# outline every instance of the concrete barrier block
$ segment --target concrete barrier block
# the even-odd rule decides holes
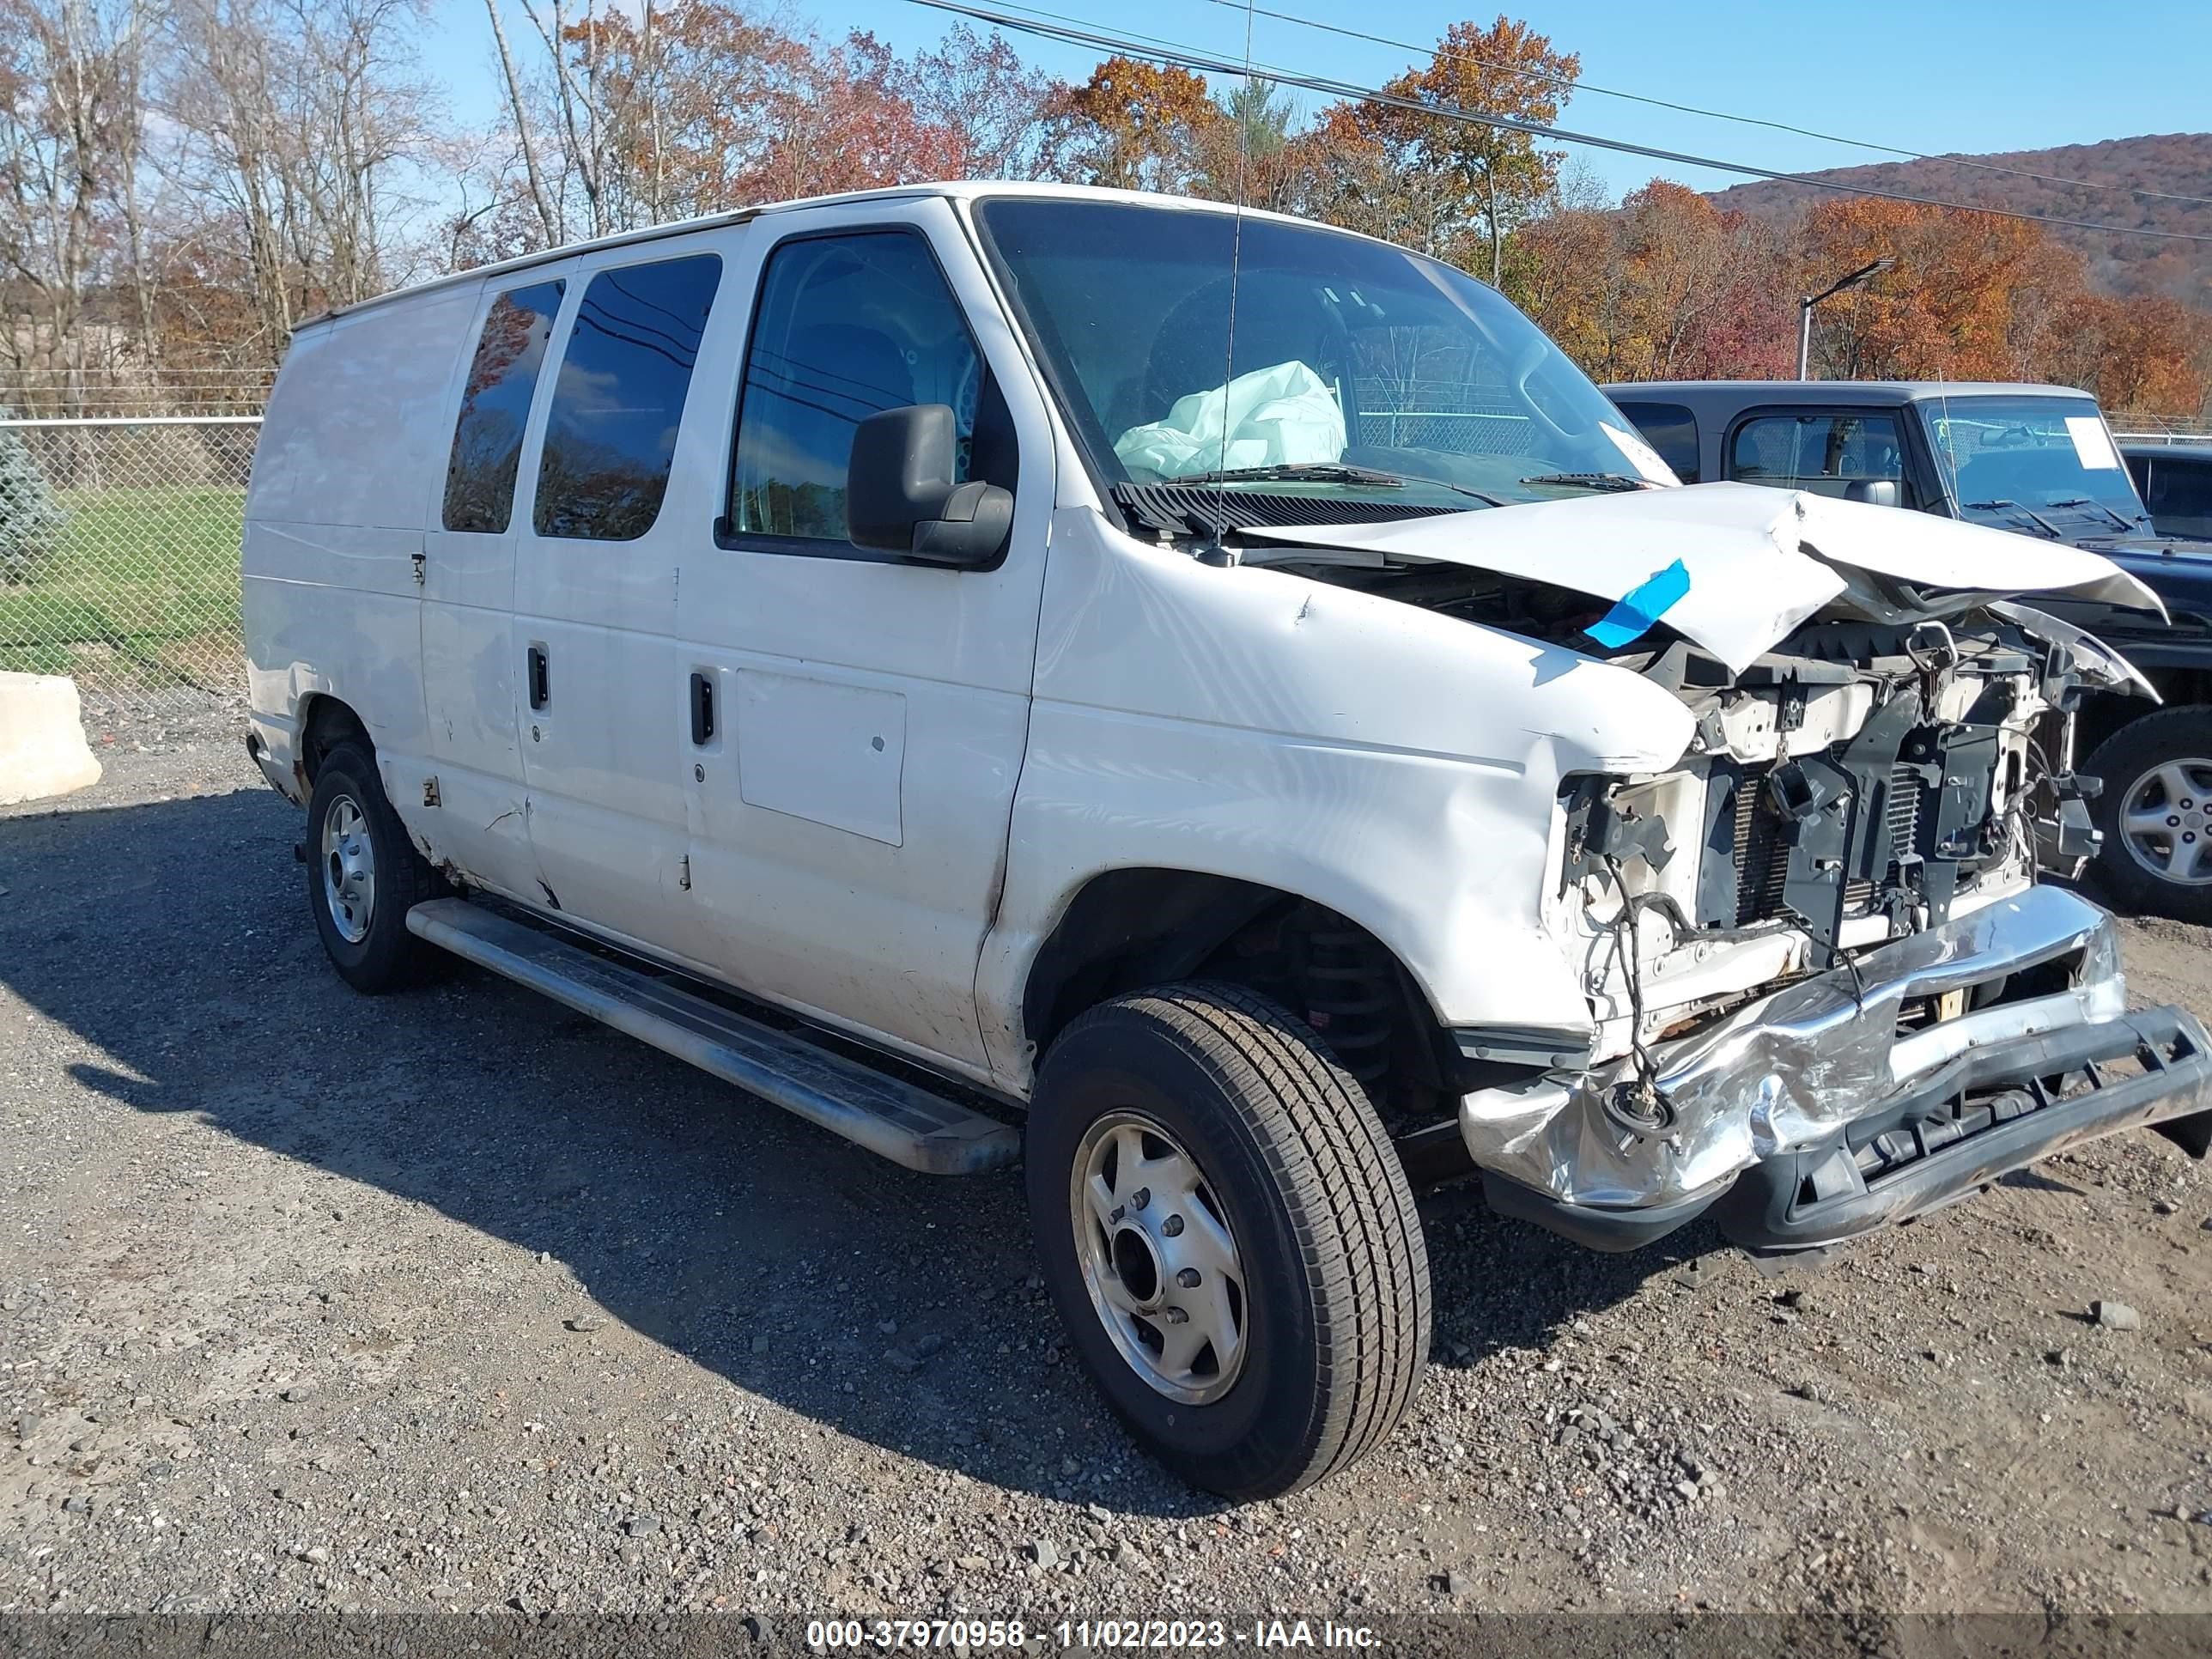
[[[0,806],[59,795],[84,787],[100,780],[101,769],[91,752],[82,726],[80,698],[74,680],[60,677],[0,672]]]

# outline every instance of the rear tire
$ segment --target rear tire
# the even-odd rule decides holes
[[[406,929],[405,913],[416,904],[451,892],[450,887],[415,848],[386,796],[373,760],[357,745],[344,743],[328,752],[315,776],[308,809],[307,879],[308,901],[322,944],[338,974],[356,989],[373,995],[416,982],[432,964],[437,953]]]
[[[1089,1011],[1057,1039],[1041,1071],[1028,1126],[1025,1181],[1043,1274],[1073,1346],[1114,1411],[1152,1455],[1190,1482],[1236,1500],[1291,1492],[1347,1466],[1384,1441],[1410,1407],[1427,1353],[1431,1325],[1428,1267],[1421,1225],[1403,1170],[1364,1091],[1310,1030],[1274,1003],[1234,985],[1181,984],[1122,996]]]
[[[2090,805],[2104,842],[2094,864],[2098,885],[2118,907],[2132,912],[2160,915],[2203,926],[2212,926],[2212,706],[2172,708],[2136,719],[2106,738],[2083,765],[2082,771],[2102,779],[2103,791]]]

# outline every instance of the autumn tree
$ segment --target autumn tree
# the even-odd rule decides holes
[[[167,130],[168,143],[158,163],[189,217],[175,226],[170,246],[204,278],[239,283],[250,309],[252,346],[265,372],[281,358],[291,326],[307,313],[367,298],[417,274],[416,252],[399,228],[427,189],[418,166],[432,149],[436,100],[419,76],[411,32],[422,17],[412,0],[168,0],[161,69],[150,78],[149,103]]]
[[[956,171],[953,135],[925,121],[901,88],[909,78],[887,46],[865,32],[854,32],[834,47],[816,51],[808,74],[788,88],[770,112],[772,137],[757,190],[724,205],[738,205],[748,199],[781,199],[945,177]]]
[[[1548,335],[1594,379],[1617,378],[1626,270],[1619,248],[1617,229],[1607,210],[1559,210],[1535,220],[1513,240],[1507,284],[1509,294]]]
[[[918,118],[938,134],[948,177],[1022,180],[1040,176],[1049,165],[1048,139],[1052,111],[1063,89],[1048,75],[1026,66],[1002,34],[979,37],[965,22],[956,24],[936,46],[915,54],[903,76]]]
[[[29,313],[0,331],[0,351],[20,370],[36,370],[58,392],[83,382],[95,347],[85,326],[86,308],[95,289],[127,279],[143,302],[150,292],[145,276],[143,220],[135,213],[137,157],[143,137],[143,82],[144,16],[133,0],[5,0],[0,6],[0,270]],[[112,257],[118,231],[128,257],[119,269]]]
[[[909,61],[865,31],[826,42],[727,0],[646,0],[636,10],[592,8],[574,17],[569,0],[514,0],[542,52],[518,52],[495,0],[487,0],[510,116],[513,153],[482,166],[468,244],[498,243],[530,218],[546,228],[539,244],[629,228],[757,202],[945,177],[1031,177],[1042,168],[1055,82],[1024,65],[1003,38],[959,27]]]
[[[1822,304],[1814,319],[1814,362],[1827,378],[2007,378],[2022,368],[2014,353],[2014,297],[2016,271],[2043,246],[2040,229],[2014,220],[1872,198],[1851,198],[1821,202],[1808,214],[1801,237],[1801,290],[1816,293],[1836,277],[1882,257],[1893,260],[1891,270]]]
[[[1722,211],[1709,198],[1672,181],[1656,179],[1625,198],[1619,216],[1624,261],[1627,320],[1634,354],[1626,378],[1698,378],[1717,375],[1749,376],[1787,373],[1789,343],[1788,262],[1773,235],[1745,214]]]
[[[2066,305],[2051,332],[2052,347],[2041,368],[2045,378],[2094,392],[2108,410],[2162,415],[2194,415],[2203,407],[2207,393],[2206,357],[2212,353],[2212,319],[2167,297],[2117,298],[2083,291]]]
[[[1507,249],[1508,290],[1586,370],[1600,380],[1786,374],[1791,348],[1790,264],[1773,233],[1745,216],[1721,211],[1708,198],[1670,181],[1655,179],[1614,207],[1557,207],[1517,232]]]
[[[1083,86],[1066,89],[1053,111],[1060,131],[1062,172],[1085,183],[1178,194],[1198,193],[1194,187],[1213,183],[1207,162],[1223,154],[1218,140],[1230,118],[1211,96],[1203,77],[1181,68],[1116,56],[1100,63]]]
[[[1398,216],[1419,228],[1425,251],[1449,256],[1463,235],[1480,235],[1487,250],[1487,275],[1494,286],[1504,283],[1505,242],[1515,228],[1536,216],[1554,191],[1563,153],[1542,148],[1529,133],[1380,102],[1355,106],[1342,125],[1379,154],[1380,166],[1370,173],[1396,198]],[[1554,52],[1550,38],[1501,15],[1488,29],[1468,21],[1449,26],[1428,65],[1405,72],[1382,88],[1391,99],[1443,112],[1498,115],[1541,125],[1555,121],[1581,71],[1578,55]]]

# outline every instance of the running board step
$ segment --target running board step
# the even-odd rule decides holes
[[[650,1044],[907,1168],[932,1174],[965,1174],[1006,1166],[1018,1157],[1020,1139],[1015,1129],[950,1101],[639,971],[585,951],[550,932],[457,898],[417,904],[406,915],[410,933]]]

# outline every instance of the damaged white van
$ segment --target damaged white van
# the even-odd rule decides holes
[[[958,184],[797,203],[636,234],[445,278],[302,326],[275,390],[252,477],[243,555],[253,757],[307,815],[307,896],[338,972],[378,992],[443,950],[512,977],[917,1170],[953,1174],[1023,1159],[1038,1253],[1074,1348],[1141,1442],[1195,1483],[1239,1497],[1284,1492],[1346,1466],[1391,1432],[1429,1347],[1430,1294],[1415,1185],[1477,1170],[1494,1205],[1601,1249],[1634,1246],[1705,1214],[1753,1249],[1812,1249],[1928,1210],[2082,1138],[2154,1124],[2201,1157],[2212,1126],[2204,1030],[2180,1009],[2130,1010],[2107,915],[2034,870],[2091,848],[2068,714],[2082,686],[2130,684],[2129,665],[2036,605],[2044,592],[2157,603],[2100,556],[1984,529],[1745,485],[1679,486],[1579,372],[1500,296],[1454,269],[1350,234],[1214,205],[1074,190]]]

